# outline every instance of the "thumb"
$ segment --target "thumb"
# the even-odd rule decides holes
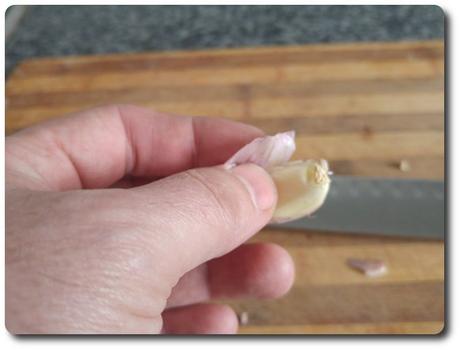
[[[174,257],[174,261],[187,271],[210,259],[220,256],[234,249],[261,229],[270,219],[273,213],[277,198],[276,188],[269,174],[262,168],[253,164],[245,164],[226,171],[222,166],[209,168],[194,169],[165,178],[144,186],[138,187],[132,190],[142,192],[148,200],[148,211],[149,223],[153,225],[155,245],[161,244],[161,251]]]

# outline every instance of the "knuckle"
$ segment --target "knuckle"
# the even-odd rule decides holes
[[[253,206],[247,206],[250,201],[249,195],[243,185],[239,181],[229,174],[217,169],[208,169],[204,170],[190,170],[186,172],[187,176],[193,181],[198,184],[198,188],[200,193],[196,198],[202,198],[201,203],[202,208],[209,217],[209,213],[214,213],[215,218],[220,224],[223,222],[231,227],[238,225],[243,220],[250,215]]]

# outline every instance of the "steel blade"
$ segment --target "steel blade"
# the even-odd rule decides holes
[[[330,191],[324,205],[316,212],[312,216],[291,222],[272,226],[287,228],[323,230],[338,232],[403,236],[418,238],[444,239],[444,182],[439,181],[404,179],[388,179],[341,176],[333,176]]]

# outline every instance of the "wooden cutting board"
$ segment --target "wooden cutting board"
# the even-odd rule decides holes
[[[162,111],[188,115],[222,116],[251,123],[270,133],[294,128],[298,134],[296,158],[327,158],[335,174],[436,179],[444,178],[444,51],[443,42],[421,42],[321,45],[182,52],[127,54],[26,60],[18,66],[7,81],[6,133],[10,133],[37,122],[101,103],[133,103]],[[289,250],[295,260],[297,277],[294,287],[288,295],[276,301],[247,300],[232,303],[238,312],[247,312],[250,322],[241,328],[241,333],[439,333],[444,326],[444,242],[350,235],[341,233],[279,231],[266,229],[252,240],[275,242]],[[347,267],[345,261],[348,257],[381,258],[388,264],[389,272],[385,277],[370,279]],[[400,170],[401,160],[411,169]]]

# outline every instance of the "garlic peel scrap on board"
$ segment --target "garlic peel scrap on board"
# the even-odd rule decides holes
[[[328,163],[324,160],[289,161],[295,150],[295,135],[294,130],[270,136],[257,138],[242,148],[225,163],[225,168],[231,168],[237,165],[247,163],[254,163],[266,169],[274,180],[278,193],[278,202],[272,220],[274,224],[298,219],[311,214],[323,204],[329,190],[330,183]]]
[[[367,259],[349,258],[346,263],[352,268],[356,270],[360,271],[369,277],[379,277],[384,275],[388,272],[387,268],[385,264],[382,260],[372,259]]]

